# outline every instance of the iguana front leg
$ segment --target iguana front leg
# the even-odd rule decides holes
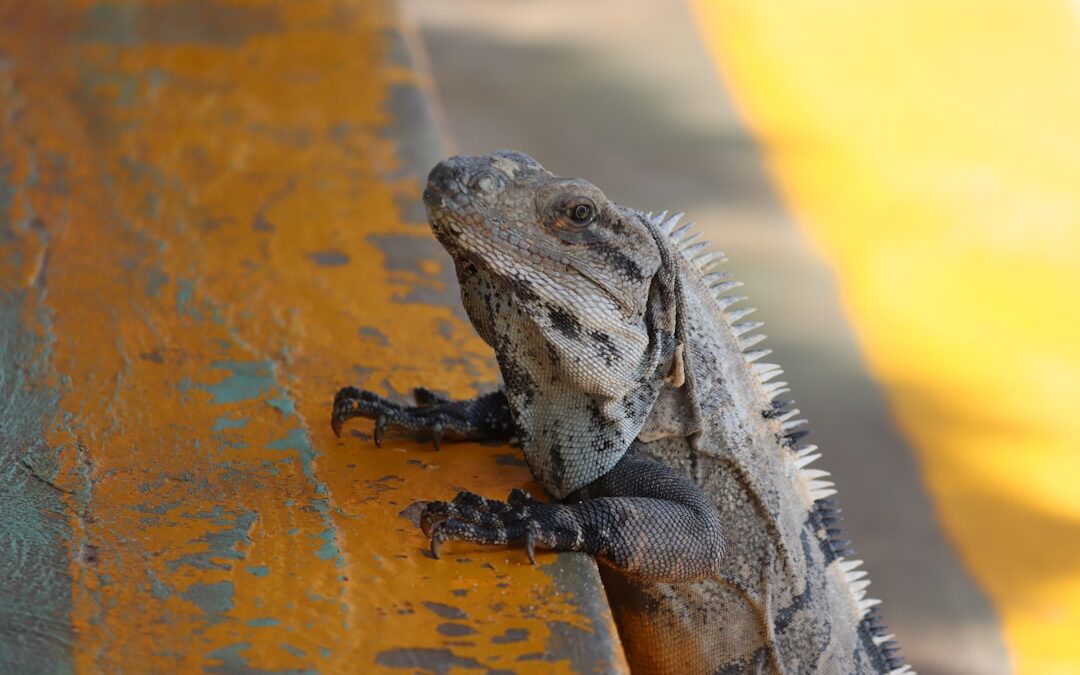
[[[533,563],[535,547],[562,551],[577,551],[592,554],[602,562],[640,580],[668,582],[692,581],[716,575],[725,547],[718,511],[697,486],[668,466],[629,452],[611,471],[574,496],[576,503],[541,503],[520,489],[512,492],[506,502],[490,500],[468,492],[459,493],[452,502],[429,502],[421,516],[421,526],[430,538],[434,556],[446,540],[459,540],[491,545],[524,544]]]
[[[453,401],[422,387],[413,390],[416,406],[403,406],[369,391],[345,386],[335,395],[331,424],[334,433],[340,437],[343,424],[351,418],[358,417],[375,420],[373,437],[376,445],[381,445],[382,435],[388,427],[397,427],[408,430],[430,432],[437,450],[446,434],[457,440],[510,440],[516,432],[505,395],[501,390],[472,399]]]

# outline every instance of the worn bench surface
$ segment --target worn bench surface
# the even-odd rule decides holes
[[[441,561],[429,557],[422,534],[400,512],[417,499],[450,497],[461,484],[497,497],[530,479],[514,448],[467,445],[436,450],[406,438],[373,448],[365,423],[351,424],[340,441],[329,431],[329,404],[339,385],[355,384],[393,394],[425,382],[456,396],[470,395],[498,378],[488,351],[461,314],[451,270],[419,211],[419,178],[440,154],[418,72],[412,67],[397,17],[384,3],[322,0],[246,2],[92,2],[43,0],[0,3],[0,567],[0,671],[158,672],[175,670],[373,672],[389,671],[588,672],[623,669],[611,620],[588,558],[543,554],[538,567],[528,566],[523,552],[449,545]]]

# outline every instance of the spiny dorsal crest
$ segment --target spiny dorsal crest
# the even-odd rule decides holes
[[[773,351],[767,348],[755,347],[767,337],[755,331],[764,325],[759,321],[744,321],[756,308],[729,308],[747,299],[744,295],[729,295],[728,291],[744,285],[715,268],[727,261],[723,253],[710,249],[709,241],[701,241],[701,232],[694,229],[692,221],[679,226],[683,213],[671,214],[666,210],[658,214],[644,213],[646,221],[669,239],[710,290],[726,319],[734,337],[740,344],[745,360],[756,376],[770,401],[771,408],[765,415],[775,419],[781,425],[786,448],[791,454],[805,491],[808,508],[832,513],[828,539],[837,554],[832,564],[848,588],[855,610],[861,619],[872,622],[875,632],[874,644],[886,648],[890,675],[915,675],[914,671],[895,653],[898,649],[892,635],[885,634],[879,623],[881,617],[872,615],[880,600],[867,598],[866,591],[870,583],[864,570],[857,570],[863,561],[846,558],[843,554],[850,553],[839,522],[839,508],[833,508],[834,483],[824,479],[830,476],[829,472],[807,467],[821,456],[816,445],[798,443],[810,430],[800,428],[807,424],[807,419],[797,418],[801,411],[791,407],[795,401],[779,398],[788,391],[787,382],[773,380],[784,372],[778,364],[757,362]]]

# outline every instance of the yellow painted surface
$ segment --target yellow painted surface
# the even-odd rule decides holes
[[[344,383],[400,393],[422,383],[461,397],[497,377],[487,348],[449,307],[409,298],[444,291],[446,272],[426,224],[405,221],[397,205],[419,199],[419,184],[401,165],[398,144],[416,130],[391,131],[390,91],[421,82],[413,69],[390,58],[398,19],[382,2],[316,0],[248,2],[95,2],[45,0],[0,5],[0,153],[15,195],[3,214],[16,222],[14,238],[0,241],[4,289],[40,290],[35,308],[49,321],[28,327],[48,333],[49,382],[59,392],[58,414],[45,433],[62,460],[54,481],[67,503],[71,588],[70,641],[53,652],[60,668],[68,658],[78,672],[164,672],[212,669],[313,669],[329,673],[425,670],[407,658],[444,659],[446,672],[502,668],[521,673],[580,672],[580,664],[562,649],[615,632],[607,614],[590,624],[546,552],[535,568],[521,552],[449,543],[441,561],[429,558],[422,533],[398,513],[415,500],[450,497],[464,487],[495,497],[524,484],[539,494],[522,465],[506,465],[514,448],[451,444],[438,453],[425,444],[402,439],[377,448],[351,431],[370,432],[369,423],[353,422],[339,441],[328,426],[332,395]],[[616,653],[610,667],[626,669]]]
[[[912,440],[940,518],[965,563],[998,609],[1017,673],[1080,673],[1080,454],[1080,114],[1080,8],[1075,3],[1047,1],[836,0],[824,3],[795,3],[776,0],[694,0],[697,21],[735,99],[763,145],[783,196],[837,273],[844,303],[873,372],[886,389],[897,421]]]

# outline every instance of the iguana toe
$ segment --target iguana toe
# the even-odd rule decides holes
[[[459,492],[451,502],[437,501],[429,502],[420,516],[420,526],[428,536],[437,523],[452,519],[468,524],[491,528],[504,528],[524,522],[529,518],[532,512],[530,506],[539,503],[529,497],[527,492],[517,490],[531,500],[512,503],[488,499],[474,493],[466,491]]]
[[[334,397],[331,426],[335,434],[339,436],[346,421],[356,417],[374,420],[374,442],[380,446],[386,431],[393,429],[429,433],[436,450],[441,449],[443,440],[495,440],[508,441],[517,434],[507,401],[502,391],[495,391],[473,399],[451,400],[425,387],[417,387],[412,391],[416,406],[402,405],[372,392],[351,386],[340,389]]]
[[[535,549],[538,545],[545,548],[551,548],[552,539],[545,530],[544,518],[536,518],[536,507],[545,505],[535,500],[525,490],[514,489],[506,502],[488,499],[474,493],[465,491],[459,492],[451,502],[438,501],[428,503],[420,517],[420,526],[425,535],[431,538],[431,551],[436,558],[443,543],[450,540],[466,541],[487,545],[502,545],[524,543],[531,561],[535,562]]]
[[[522,523],[507,527],[501,526],[486,526],[462,521],[454,518],[432,523],[430,533],[432,554],[437,558],[443,543],[447,541],[465,541],[485,545],[504,545],[525,542],[527,537],[528,529],[528,524]]]
[[[374,420],[373,441],[380,448],[387,429],[395,427],[411,431],[425,431],[430,433],[435,447],[438,451],[446,432],[462,437],[468,431],[437,407],[446,404],[446,400],[428,389],[418,388],[413,393],[419,405],[412,407],[403,406],[371,392],[353,387],[344,387],[335,396],[331,424],[334,433],[340,437],[342,428],[347,420],[357,417]]]
[[[376,418],[388,411],[400,411],[402,407],[369,391],[349,386],[339,390],[334,398],[331,425],[335,435],[340,436],[343,425],[348,420],[354,417]],[[376,444],[379,444],[378,434],[380,430],[376,429]]]
[[[373,439],[376,447],[381,447],[382,443],[382,437],[386,427],[388,419],[386,414],[379,412],[375,418],[375,423],[373,431]]]

